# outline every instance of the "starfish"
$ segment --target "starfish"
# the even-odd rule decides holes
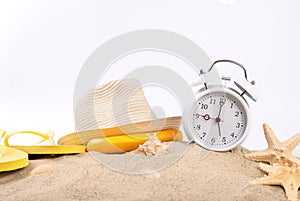
[[[264,176],[265,177],[258,178],[251,182],[251,183],[255,184],[272,185],[281,185],[284,189],[287,197],[289,201],[297,201],[298,199],[298,189],[300,186],[300,167],[299,167],[295,164],[291,165],[290,167],[288,163],[283,164],[279,164],[269,165],[263,163],[259,163],[259,168],[269,174]]]
[[[300,166],[300,159],[299,159],[292,154],[293,151],[299,143],[300,141],[300,133],[295,135],[286,141],[284,142],[280,142],[271,128],[267,124],[263,124],[263,126],[265,137],[267,141],[268,147],[266,150],[256,151],[249,153],[244,155],[244,157],[251,160],[263,162],[267,162],[271,164],[279,163],[283,164],[287,163],[290,165],[296,164],[296,165]]]

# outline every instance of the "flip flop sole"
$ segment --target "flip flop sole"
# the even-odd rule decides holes
[[[77,154],[86,152],[86,148],[85,146],[77,145],[50,145],[48,146],[11,146],[9,147],[14,148],[20,150],[29,154]]]
[[[7,171],[17,170],[18,169],[23,168],[29,165],[28,156],[28,154],[22,151],[9,147],[4,146],[0,146],[0,151],[1,155],[0,160],[0,172]]]

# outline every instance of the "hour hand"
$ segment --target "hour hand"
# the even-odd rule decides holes
[[[214,118],[212,117],[208,114],[203,115],[201,114],[196,114],[204,118],[205,121],[206,119],[206,121],[211,119],[216,121],[217,122],[225,122],[219,118],[220,117]]]
[[[199,116],[203,117],[205,121],[206,120],[215,119],[209,116],[211,115],[207,114],[204,114],[206,115],[199,114]]]

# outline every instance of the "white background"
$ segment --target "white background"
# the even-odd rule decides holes
[[[190,1],[168,0],[82,1],[51,1],[0,1],[0,127],[9,131],[23,129],[29,129],[44,132],[48,130],[55,130],[57,138],[70,132],[74,131],[72,96],[76,79],[82,65],[89,55],[104,42],[123,33],[140,29],[162,29],[172,31],[188,37],[196,43],[214,60],[222,58],[234,59],[245,65],[248,70],[250,79],[254,79],[261,96],[259,102],[251,105],[253,116],[252,130],[243,146],[252,149],[259,149],[267,147],[262,130],[262,123],[267,122],[273,127],[280,140],[285,140],[300,131],[300,92],[299,87],[300,67],[300,0],[262,0],[236,0],[232,6],[225,5],[216,0],[198,0]],[[160,94],[159,98],[148,97],[153,105],[162,104],[170,115],[173,110],[177,112],[178,107],[174,101],[170,105]],[[129,71],[129,62],[141,61],[143,56],[136,55],[136,59],[124,60],[113,68],[121,68],[123,72]],[[163,56],[156,55],[155,63],[173,64],[179,66],[181,62],[163,59]],[[107,76],[106,80],[114,79],[113,71]],[[163,93],[157,89],[157,93]]]

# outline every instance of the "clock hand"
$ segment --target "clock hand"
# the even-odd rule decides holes
[[[217,125],[218,123],[219,136],[221,137],[222,134],[221,133],[220,123],[218,121]]]
[[[224,103],[220,102],[220,107],[218,115],[217,119],[218,118],[219,118],[221,113],[222,105],[223,107]]]
[[[221,122],[220,116],[222,108],[225,103],[220,101],[220,107],[218,117],[214,120],[217,122],[218,126],[219,135],[221,138],[222,133],[221,135],[220,120]]]
[[[206,120],[211,120],[209,119],[216,120],[217,118],[210,117],[210,115],[208,114],[203,115],[201,114],[197,114],[202,117]],[[224,122],[224,121],[220,119],[220,122]]]
[[[209,117],[211,116],[207,114],[203,115],[201,114],[197,114],[200,116],[204,118],[206,120],[213,119],[215,118]]]

